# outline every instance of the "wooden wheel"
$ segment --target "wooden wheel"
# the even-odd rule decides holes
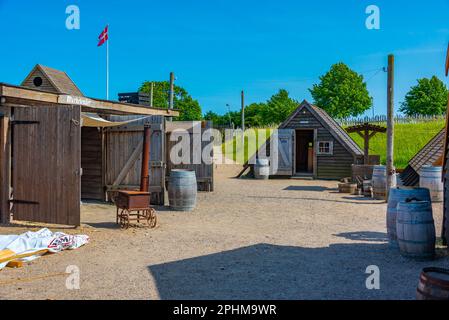
[[[147,210],[147,222],[150,228],[155,228],[157,224],[157,218],[156,211],[152,208],[151,208]]]

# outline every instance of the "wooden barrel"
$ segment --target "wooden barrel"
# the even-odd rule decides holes
[[[397,219],[396,223],[397,231],[397,238],[401,254],[404,256],[421,260],[429,260],[434,258],[435,252],[436,234],[431,202],[427,201],[419,201],[407,199],[406,202],[399,202],[397,209]]]
[[[424,188],[428,188],[430,191],[432,202],[442,202],[444,198],[444,185],[442,179],[442,167],[424,166],[420,172],[420,187]]]
[[[412,198],[417,199],[423,201],[430,201],[430,193],[428,189],[422,188],[404,188],[392,188],[390,191],[388,202],[386,218],[387,230],[388,237],[390,246],[395,248],[398,247],[396,227],[397,207],[400,202],[405,202],[408,198]]]
[[[197,194],[197,183],[196,176],[194,171],[184,170],[172,170],[170,173],[168,188],[168,192],[169,202],[170,208],[177,211],[191,211],[195,208],[196,204]]]
[[[374,165],[372,182],[373,186],[373,196],[375,199],[382,200],[386,200],[386,167],[384,166],[375,166]]]
[[[364,180],[363,183],[363,194],[365,197],[372,198],[373,194],[372,184],[372,180]]]
[[[417,300],[438,300],[449,301],[449,270],[440,268],[425,268],[421,274],[420,279],[417,290]]]
[[[387,200],[387,187],[386,189],[387,181],[387,177],[386,166],[374,166],[373,173],[372,181],[373,187],[373,193],[374,199],[381,200]],[[397,186],[397,182],[396,179],[398,178],[394,174],[393,179],[393,186]]]
[[[270,169],[269,164],[269,160],[267,159],[257,159],[255,164],[254,167],[254,175],[255,179],[261,180],[265,180],[269,179],[269,173]]]

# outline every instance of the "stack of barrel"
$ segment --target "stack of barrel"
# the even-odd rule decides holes
[[[421,173],[421,179],[420,188],[395,187],[390,190],[388,198],[387,216],[386,218],[388,237],[390,246],[398,249],[403,256],[417,260],[432,260],[435,258],[436,234],[433,216],[432,202],[442,201],[441,172],[440,168],[425,167]],[[421,300],[426,299],[449,299],[449,271],[440,269],[425,269],[421,276],[418,288],[417,298]],[[431,279],[439,279],[434,281]]]

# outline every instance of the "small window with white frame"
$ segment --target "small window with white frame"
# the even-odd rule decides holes
[[[331,141],[322,141],[318,142],[318,155],[333,155],[333,142]]]

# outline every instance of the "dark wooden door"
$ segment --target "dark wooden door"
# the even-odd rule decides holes
[[[81,165],[82,169],[81,186],[81,195],[82,199],[99,200],[101,201],[105,199],[104,183],[103,182],[103,136],[101,130],[95,127],[83,127],[81,131]]]
[[[296,132],[296,172],[301,173],[306,173],[313,172],[313,155],[311,158],[309,150],[312,146],[313,148],[314,132],[312,131],[302,131],[300,130]]]
[[[15,108],[14,112],[13,133],[12,177],[13,197],[13,219],[17,220],[79,226],[80,222],[80,167],[81,159],[80,106],[55,106],[53,107],[37,107]]]

